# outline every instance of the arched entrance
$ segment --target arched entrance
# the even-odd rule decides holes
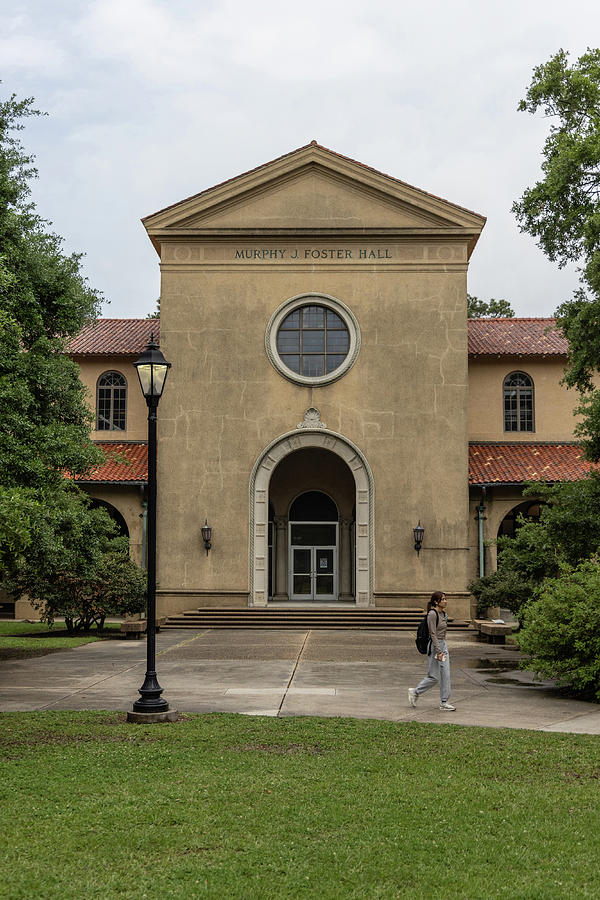
[[[270,600],[354,600],[357,606],[368,607],[372,602],[373,556],[373,479],[368,464],[356,446],[342,436],[323,430],[304,429],[283,435],[266,448],[254,466],[250,486],[250,605],[265,607]]]

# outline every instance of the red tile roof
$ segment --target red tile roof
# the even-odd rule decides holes
[[[468,320],[468,339],[469,355],[473,357],[510,355],[517,356],[566,356],[568,351],[567,341],[557,329],[553,318],[480,318]]]
[[[473,443],[469,447],[469,481],[470,485],[519,484],[529,481],[553,482],[558,481],[574,481],[582,478],[591,471],[599,467],[583,459],[581,446],[571,443]]]
[[[84,328],[67,346],[67,352],[71,355],[95,355],[99,356],[116,355],[129,355],[138,356],[149,342],[152,332],[158,344],[160,337],[160,319],[115,319],[107,318],[97,320]]]
[[[526,318],[498,319],[471,319],[468,323],[468,348],[470,357],[521,356],[567,356],[567,341],[555,327],[555,320],[551,318]],[[153,333],[156,340],[160,341],[160,319],[100,319],[85,328],[68,344],[67,351],[72,356],[93,355],[98,356],[139,355],[145,347]]]
[[[600,467],[583,460],[581,447],[573,443],[532,443],[528,442],[500,443],[472,442],[469,446],[469,485],[518,484],[537,480],[546,482],[573,481],[582,478],[592,470]],[[147,482],[147,444],[143,442],[97,442],[108,454],[107,461],[84,477],[78,475],[77,480],[85,483],[138,484]]]
[[[76,476],[77,481],[85,483],[91,482],[98,483],[132,483],[136,484],[147,483],[148,474],[147,449],[147,442],[106,442],[97,442],[97,446],[101,447],[106,452],[107,456],[105,463],[84,476]]]

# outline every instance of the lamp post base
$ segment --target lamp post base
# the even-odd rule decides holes
[[[149,724],[165,722],[176,722],[178,719],[178,710],[174,709],[170,709],[165,712],[147,712],[127,711],[127,722],[142,724]]]
[[[147,670],[144,682],[142,686],[139,690],[141,697],[133,703],[133,711],[137,713],[166,713],[169,709],[169,705],[167,701],[161,697],[162,689],[159,685],[155,670]]]

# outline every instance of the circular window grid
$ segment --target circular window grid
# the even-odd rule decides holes
[[[268,323],[265,338],[266,351],[271,363],[280,374],[292,382],[302,385],[319,386],[333,383],[345,374],[354,364],[360,348],[360,328],[354,315],[346,305],[331,296],[319,293],[306,293],[287,300],[276,309]],[[343,362],[333,371],[320,376],[311,376],[299,374],[291,369],[282,361],[277,348],[277,339],[280,326],[289,314],[305,306],[320,306],[335,312],[342,320],[348,329],[349,339],[349,349]]]

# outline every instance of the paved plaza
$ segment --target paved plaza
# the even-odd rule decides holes
[[[471,632],[448,634],[452,666],[452,702],[458,707],[454,713],[439,711],[439,693],[434,689],[421,697],[415,710],[407,705],[407,688],[416,685],[425,673],[427,659],[416,652],[413,632],[386,630],[262,630],[208,629],[200,631],[174,630],[157,634],[157,673],[167,701],[181,712],[231,712],[269,716],[338,716],[532,729],[548,731],[600,734],[600,705],[569,698],[549,682],[536,681],[532,673],[518,669],[519,652],[512,646],[480,644]],[[146,661],[146,640],[107,640],[37,658],[0,661],[0,711],[65,710],[103,709],[129,711],[143,681]]]

